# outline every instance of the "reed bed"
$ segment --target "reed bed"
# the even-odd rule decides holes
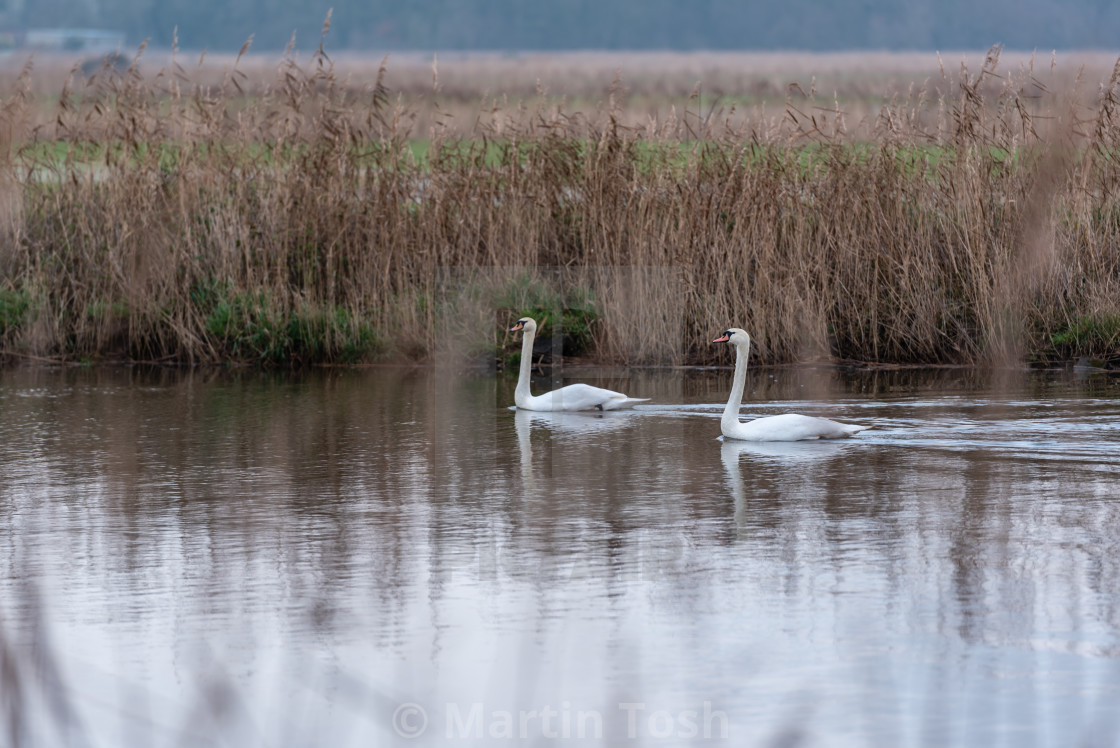
[[[407,95],[392,88],[388,62],[358,83],[322,51],[304,61],[286,55],[266,84],[232,60],[220,79],[199,82],[177,57],[155,72],[142,66],[67,77],[48,121],[30,69],[11,82],[0,113],[0,349],[11,359],[325,363],[450,356],[493,360],[504,327],[524,310],[541,310],[558,325],[579,323],[596,359],[624,363],[710,363],[719,352],[705,342],[730,324],[751,330],[762,362],[819,359],[893,363],[1017,362],[1115,356],[1120,345],[1120,168],[1120,63],[1102,79],[1056,74],[1054,62],[1025,61],[1006,73],[994,48],[978,67],[940,68],[935,82],[912,87],[857,118],[808,82],[787,88],[779,111],[704,104],[701,91],[653,114],[627,109],[626,82],[615,75],[598,102],[574,110],[538,92],[512,102],[492,96],[468,117],[445,103],[438,66],[432,73],[423,122]]]

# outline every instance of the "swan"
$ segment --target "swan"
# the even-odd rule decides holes
[[[827,419],[796,414],[786,414],[760,418],[747,422],[739,422],[738,415],[745,385],[747,364],[750,346],[750,337],[743,329],[729,328],[712,343],[729,342],[736,346],[736,361],[732,391],[721,420],[721,431],[725,438],[749,441],[794,441],[845,438],[871,427],[840,423]]]
[[[533,346],[537,325],[531,318],[526,317],[518,320],[511,332],[524,331],[519,375],[514,397],[517,408],[534,411],[555,411],[614,410],[633,407],[634,404],[648,400],[648,398],[631,398],[621,393],[580,383],[566,386],[540,396],[533,396],[530,392],[530,372]]]

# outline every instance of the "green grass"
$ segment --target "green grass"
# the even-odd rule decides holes
[[[38,172],[108,167],[131,167],[155,161],[161,170],[174,174],[189,147],[191,158],[262,167],[297,166],[316,155],[306,144],[282,144],[231,142],[227,144],[202,142],[186,146],[179,143],[102,143],[83,141],[40,141],[19,148],[17,162]],[[934,181],[938,167],[949,167],[962,156],[953,146],[912,144],[885,146],[872,142],[838,144],[807,142],[796,146],[759,145],[747,143],[738,149],[741,162],[746,167],[794,166],[801,178],[821,178],[833,167],[867,162],[884,157],[892,159],[907,176],[924,173]],[[410,159],[421,172],[431,171],[436,159],[442,172],[454,167],[496,169],[515,165],[525,167],[547,157],[540,142],[518,142],[488,138],[448,139],[440,141],[436,152],[431,138],[417,138],[399,143],[388,150],[379,142],[351,148],[350,158],[357,165],[370,168],[391,168]],[[624,142],[627,150],[623,157],[640,173],[666,172],[677,173],[690,166],[726,168],[727,143],[701,140],[663,142],[637,139]],[[976,152],[988,160],[993,171],[1018,167],[1033,157],[1031,149],[1023,148],[1012,151],[989,145]],[[593,144],[581,139],[569,139],[564,143],[549,141],[545,148],[567,147],[575,164],[596,152]]]
[[[32,307],[32,301],[31,296],[27,291],[7,288],[0,288],[0,343],[6,343],[10,333],[14,333],[24,326]]]
[[[1050,342],[1057,357],[1062,358],[1085,354],[1090,355],[1115,355],[1120,349],[1120,314],[1113,313],[1100,315],[1082,316],[1070,321],[1065,327],[1050,335]]]
[[[591,352],[594,342],[594,328],[600,318],[592,290],[583,286],[575,286],[566,293],[557,292],[539,278],[526,274],[507,283],[495,296],[495,308],[506,311],[508,319],[499,322],[506,329],[521,317],[530,317],[538,323],[537,339],[544,340],[560,337],[560,349],[564,356],[584,356]],[[520,364],[520,343],[515,349],[504,351],[502,356],[505,367],[515,369]]]
[[[388,347],[369,321],[361,318],[345,308],[336,306],[324,308],[305,305],[287,306],[279,302],[270,291],[262,289],[251,291],[235,290],[228,284],[204,280],[191,287],[190,301],[204,318],[204,329],[212,344],[233,361],[266,364],[293,364],[331,361],[349,364],[372,360],[384,354]]]

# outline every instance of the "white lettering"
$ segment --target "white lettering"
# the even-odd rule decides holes
[[[552,729],[551,718],[560,714],[547,705],[540,711],[541,727],[541,736],[545,738],[554,739],[560,736]]]
[[[577,713],[578,727],[578,737],[581,739],[587,739],[602,740],[603,724],[602,714],[598,711],[581,711]],[[588,734],[586,729],[589,718],[594,720],[594,730],[592,734]]]
[[[662,710],[658,710],[651,713],[648,719],[648,727],[650,736],[654,738],[661,739],[669,737],[673,735],[675,723],[673,716],[669,712]]]
[[[711,702],[705,701],[703,706],[704,720],[704,738],[709,739],[713,737],[712,730],[712,723],[713,719],[720,719],[720,732],[719,737],[726,740],[728,736],[728,718],[726,712],[719,710],[712,710]]]
[[[689,739],[697,737],[699,733],[698,726],[696,721],[697,715],[696,711],[692,710],[688,710],[681,712],[678,716],[678,721],[682,727],[677,732],[676,737]]]
[[[533,710],[519,712],[519,724],[520,730],[519,737],[526,740],[528,737],[528,723],[537,716],[537,712]]]
[[[459,705],[454,703],[448,703],[447,707],[446,728],[446,737],[451,738],[465,738],[473,736],[470,730],[474,729],[473,737],[480,739],[483,735],[483,703],[476,702],[471,705],[468,715],[468,722],[464,724],[459,709]]]
[[[508,711],[502,710],[492,712],[493,721],[490,726],[489,731],[490,737],[510,739],[514,738],[514,733],[512,713]]]
[[[638,737],[637,716],[638,712],[645,709],[645,702],[623,702],[618,705],[619,709],[627,713],[627,730],[626,735],[628,739],[634,739]]]

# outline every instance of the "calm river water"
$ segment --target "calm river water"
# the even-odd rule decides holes
[[[743,417],[797,411],[875,427],[844,442],[769,445],[722,443],[717,420],[730,387],[730,371],[566,371],[575,378],[653,399],[634,412],[598,415],[512,412],[513,378],[438,369],[334,369],[298,375],[166,370],[18,368],[0,372],[0,741],[7,745],[182,746],[493,745],[528,740],[538,745],[1117,745],[1120,728],[1120,376],[1065,372],[973,371],[846,373],[823,369],[753,370]]]

